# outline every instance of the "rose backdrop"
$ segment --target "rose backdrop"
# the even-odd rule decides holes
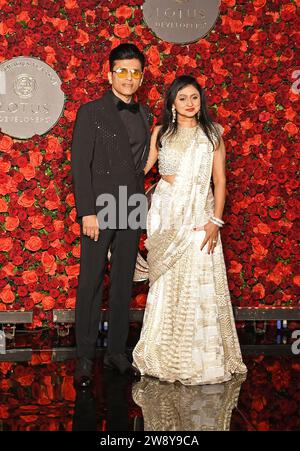
[[[296,21],[300,0],[222,0],[220,18],[207,37],[189,45],[180,45],[163,42],[155,36],[142,20],[141,0],[104,0],[100,1],[90,0],[0,0],[0,62],[20,55],[37,57],[49,64],[60,76],[66,99],[64,112],[58,123],[47,134],[22,141],[0,134],[0,222],[1,226],[0,249],[0,310],[34,310],[34,327],[51,323],[52,308],[74,308],[79,270],[79,226],[75,221],[75,208],[70,167],[70,151],[72,132],[77,110],[81,104],[99,97],[109,88],[107,81],[108,64],[107,57],[111,49],[122,42],[134,42],[147,56],[147,66],[144,83],[138,98],[148,104],[158,119],[162,106],[161,100],[168,86],[177,74],[192,73],[205,88],[211,113],[225,128],[224,136],[227,152],[227,197],[222,235],[230,289],[233,303],[240,306],[299,306],[300,278],[297,260],[297,240],[299,236],[299,201],[295,195],[299,186],[296,145],[299,123],[299,95],[293,86],[299,89],[295,75],[300,38]],[[133,305],[143,305],[147,291],[147,283],[135,287]],[[146,181],[147,188],[157,180],[157,173],[154,168]]]

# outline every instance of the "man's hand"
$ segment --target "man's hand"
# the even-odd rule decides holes
[[[96,215],[89,215],[87,216],[83,216],[82,219],[83,230],[83,234],[88,236],[95,241],[98,241],[99,235],[99,226],[98,222],[97,217]]]

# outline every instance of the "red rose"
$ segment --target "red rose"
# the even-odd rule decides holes
[[[0,151],[6,152],[8,153],[12,150],[13,146],[13,141],[11,137],[5,135],[5,136],[2,137],[0,141]]]
[[[151,88],[149,94],[149,100],[153,101],[154,102],[160,99],[160,94],[155,86]]]
[[[75,0],[64,0],[65,7],[68,9],[73,9],[78,7],[77,1]]]
[[[266,0],[254,0],[253,3],[254,7],[257,8],[261,8],[265,6],[266,4]]]
[[[294,124],[290,122],[289,121],[286,125],[285,123],[284,130],[285,130],[289,133],[287,134],[294,135],[298,134],[298,129],[295,124]]]
[[[21,194],[18,200],[18,204],[23,207],[29,207],[33,205],[35,200],[32,192],[25,192]]]
[[[47,145],[47,147],[46,148],[49,153],[60,153],[62,150],[61,144],[57,138],[53,136],[48,136]]]
[[[37,282],[38,280],[36,273],[34,270],[28,270],[23,272],[22,277],[23,280],[26,285],[29,284]]]
[[[44,194],[46,199],[52,201],[56,200],[57,198],[57,194],[55,189],[49,187],[45,192]]]
[[[47,252],[48,251],[46,251],[42,253],[42,255],[41,262],[46,272],[53,271],[54,268],[55,270],[56,265],[55,261],[55,257]]]
[[[25,164],[27,165],[22,168],[20,168],[20,173],[23,174],[26,180],[29,180],[35,177],[35,167],[31,164]]]
[[[26,311],[31,311],[33,309],[34,305],[34,304],[33,300],[29,299],[26,299],[24,302],[24,306]]]
[[[0,248],[2,252],[8,252],[12,249],[13,245],[13,242],[11,238],[9,237],[5,238],[1,238],[0,236]]]
[[[282,216],[282,212],[278,209],[275,208],[268,211],[269,216],[273,219],[278,219]]]
[[[44,310],[52,310],[54,308],[55,304],[55,300],[50,296],[44,296],[42,300],[42,305]]]
[[[281,16],[282,20],[287,21],[291,20],[295,17],[296,13],[296,7],[294,4],[290,3],[288,4],[286,4],[282,5],[281,10]]]
[[[229,273],[235,273],[240,274],[240,273],[242,269],[242,265],[239,263],[235,261],[231,261],[230,264],[230,268],[228,270]]]
[[[25,156],[19,156],[21,157],[17,158],[16,164],[21,168],[25,167],[27,165],[28,161],[27,157]]]
[[[7,284],[0,292],[0,299],[6,304],[10,304],[14,302],[15,298],[15,296],[9,284]]]
[[[127,38],[130,34],[131,32],[127,24],[119,25],[117,23],[114,27],[114,34],[118,37],[119,37],[123,39]]]
[[[118,8],[117,9],[115,14],[117,18],[121,18],[122,17],[126,19],[130,19],[132,15],[133,9],[125,5],[123,5]]]
[[[66,267],[66,272],[69,277],[74,277],[79,275],[79,269],[80,265],[78,264],[75,265]]]
[[[67,309],[74,309],[75,307],[76,302],[76,298],[74,296],[73,298],[69,298],[66,300],[65,307]]]
[[[293,283],[298,286],[300,286],[300,275],[295,275],[293,278]]]
[[[77,38],[75,40],[78,44],[83,45],[87,44],[89,41],[89,37],[88,33],[83,30],[79,29],[78,31],[77,29],[78,34]]]
[[[255,233],[259,233],[263,234],[268,235],[271,233],[271,229],[270,228],[267,224],[261,223],[259,223],[256,228],[255,226],[254,229],[253,229]]]
[[[41,239],[37,236],[31,236],[30,239],[25,242],[25,248],[31,251],[35,251],[34,252],[40,249],[42,244],[42,243]]]
[[[159,66],[160,62],[160,54],[157,48],[153,46],[152,45],[146,53],[146,56],[149,63],[149,64],[157,66]]]
[[[253,292],[256,300],[257,299],[263,299],[265,296],[265,289],[263,285],[262,284],[258,284],[253,287]]]
[[[32,292],[31,291],[30,296],[34,304],[37,304],[41,302],[43,297],[43,294],[41,293],[36,292]]]

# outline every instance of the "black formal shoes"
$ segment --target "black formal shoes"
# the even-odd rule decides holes
[[[77,359],[76,367],[74,377],[74,384],[76,389],[87,389],[90,387],[91,383],[92,374],[93,360],[89,359],[85,357],[81,357]]]
[[[139,371],[135,368],[132,365],[125,354],[121,353],[111,353],[109,352],[105,354],[104,361],[104,368],[112,370],[116,370],[120,373],[129,375],[133,377],[139,377],[140,375]]]

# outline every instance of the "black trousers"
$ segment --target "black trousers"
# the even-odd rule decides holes
[[[75,331],[78,357],[94,358],[99,327],[103,285],[108,251],[110,247],[111,255],[110,288],[109,299],[108,351],[116,353],[125,353],[129,327],[129,309],[132,293],[133,279],[141,229],[134,230],[130,229],[107,230],[100,230],[98,241],[96,242],[82,233],[82,223],[81,225],[81,245],[80,268],[75,313]]]

